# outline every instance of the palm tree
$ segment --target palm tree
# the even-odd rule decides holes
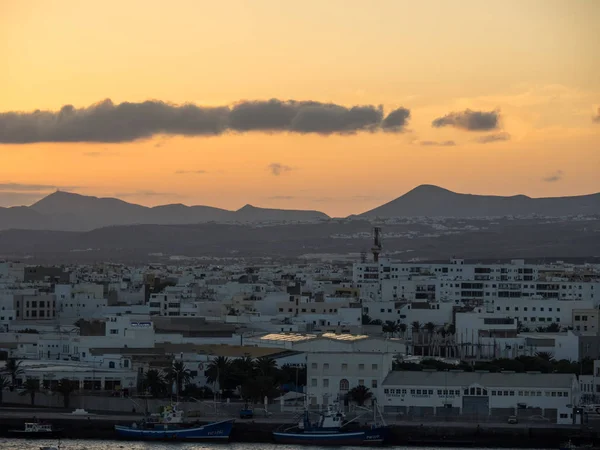
[[[399,331],[399,326],[396,322],[388,320],[382,326],[382,332],[386,333],[392,337]]]
[[[232,365],[232,369],[235,373],[236,378],[240,381],[245,379],[250,378],[254,375],[255,368],[255,362],[249,354],[245,354],[243,357],[233,360],[231,364]]]
[[[35,397],[38,392],[40,392],[39,384],[39,380],[35,379],[28,378],[23,385],[24,390],[20,394],[21,396],[30,395],[31,405],[34,406],[35,404]]]
[[[417,333],[421,330],[421,326],[420,322],[416,321],[413,321],[411,325],[412,325],[412,329],[413,333]]]
[[[548,362],[552,362],[554,359],[554,355],[550,352],[536,352],[535,356],[540,359]]]
[[[367,387],[363,385],[359,385],[351,389],[348,394],[351,400],[358,404],[359,406],[363,406],[367,401],[373,397],[372,393]]]
[[[400,323],[399,326],[399,332],[402,333],[403,338],[404,337],[408,327],[407,326],[405,323]]]
[[[143,385],[147,391],[149,391],[152,396],[156,398],[165,395],[167,390],[167,386],[165,381],[162,375],[157,369],[151,369],[146,372],[143,382]]]
[[[1,376],[0,377],[0,405],[2,404],[3,400],[3,391],[11,386],[11,382],[8,378]]]
[[[192,376],[190,370],[186,368],[183,361],[173,361],[172,365],[168,367],[165,371],[165,378],[171,385],[176,382],[177,394],[181,394],[183,386],[189,383],[193,377]]]
[[[448,334],[452,335],[456,334],[456,328],[454,324],[449,324],[447,328],[447,330]]]
[[[264,357],[260,357],[255,360],[255,368],[257,373],[262,376],[267,377],[273,377],[276,373],[278,369],[276,361],[270,357],[266,356]]]
[[[218,383],[220,390],[223,390],[226,386],[227,381],[231,379],[232,371],[232,364],[229,358],[220,356],[213,359],[208,365],[205,375],[208,382],[213,384]]]
[[[426,329],[430,335],[434,332],[436,327],[434,323],[433,322],[429,322],[425,324],[424,327]]]
[[[76,381],[63,378],[58,383],[56,387],[55,391],[60,393],[63,397],[64,408],[69,408],[70,398],[71,394],[79,388],[79,383]]]
[[[25,372],[21,366],[22,361],[15,358],[11,358],[7,360],[6,365],[4,371],[11,376],[12,385],[16,384],[17,378]]]

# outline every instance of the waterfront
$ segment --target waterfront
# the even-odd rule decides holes
[[[215,444],[189,443],[185,444],[177,443],[124,442],[120,441],[69,440],[64,440],[61,444],[61,450],[113,450],[117,449],[140,450],[160,450],[176,448],[182,450],[222,450],[226,449],[231,450],[299,450],[308,448],[315,450],[326,449],[322,447],[285,446],[272,444]],[[0,439],[0,447],[3,450],[37,450],[42,446],[48,445],[49,446],[56,445],[56,441],[46,440],[38,440]],[[401,449],[437,450],[437,447],[406,447],[386,447],[390,449]],[[366,447],[343,447],[347,450],[357,449],[363,449]],[[452,449],[445,448],[444,450],[452,450]],[[459,447],[454,450],[460,450]]]

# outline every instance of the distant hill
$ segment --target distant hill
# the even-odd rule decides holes
[[[102,198],[58,191],[42,199],[29,207],[0,208],[0,230],[13,229],[44,230],[77,231],[86,231],[109,226],[146,224],[161,225],[175,225],[196,224],[210,222],[256,222],[279,221],[302,222],[329,218],[326,214],[316,211],[287,210],[258,208],[248,205],[237,211],[232,211],[206,206],[188,206],[180,204],[172,204],[153,207],[147,207],[130,203],[114,198]]]
[[[496,216],[520,216],[534,214],[549,216],[563,216],[585,214],[600,214],[600,193],[579,196],[548,198],[533,198],[523,195],[519,195],[507,197],[466,194],[457,193],[434,185],[421,185],[398,198],[358,216],[362,218],[387,217],[411,217],[418,216],[441,217],[473,217]]]

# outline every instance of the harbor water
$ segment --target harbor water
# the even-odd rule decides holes
[[[270,444],[249,444],[237,443],[229,444],[177,443],[104,441],[82,440],[62,440],[60,450],[168,450],[175,449],[182,450],[294,450],[302,450],[306,449],[319,450],[327,450],[332,447],[322,447],[290,446]],[[44,446],[57,446],[58,442],[55,440],[31,440],[9,439],[0,439],[0,449],[5,450],[38,450]],[[459,449],[428,447],[414,447],[413,450],[462,450]],[[364,450],[366,447],[344,447],[345,450]],[[412,447],[384,447],[388,449],[395,449],[410,450]],[[471,447],[469,450],[478,450]]]

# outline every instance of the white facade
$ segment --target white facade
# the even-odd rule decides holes
[[[513,415],[541,415],[558,424],[571,424],[578,418],[573,416],[573,406],[579,403],[579,384],[575,374],[509,373],[488,373],[451,371],[441,372],[422,372],[396,371],[389,374],[383,384],[381,390],[386,412],[419,415],[434,415],[443,416],[447,414],[478,417],[495,416],[499,421]]]
[[[299,342],[293,346],[294,350],[306,352],[307,376],[307,393],[311,406],[323,406],[342,399],[353,388],[363,384],[374,392],[378,392],[378,388],[392,368],[392,363],[395,355],[405,352],[405,346],[402,341],[371,338],[366,336],[325,334],[322,337],[305,342]]]

